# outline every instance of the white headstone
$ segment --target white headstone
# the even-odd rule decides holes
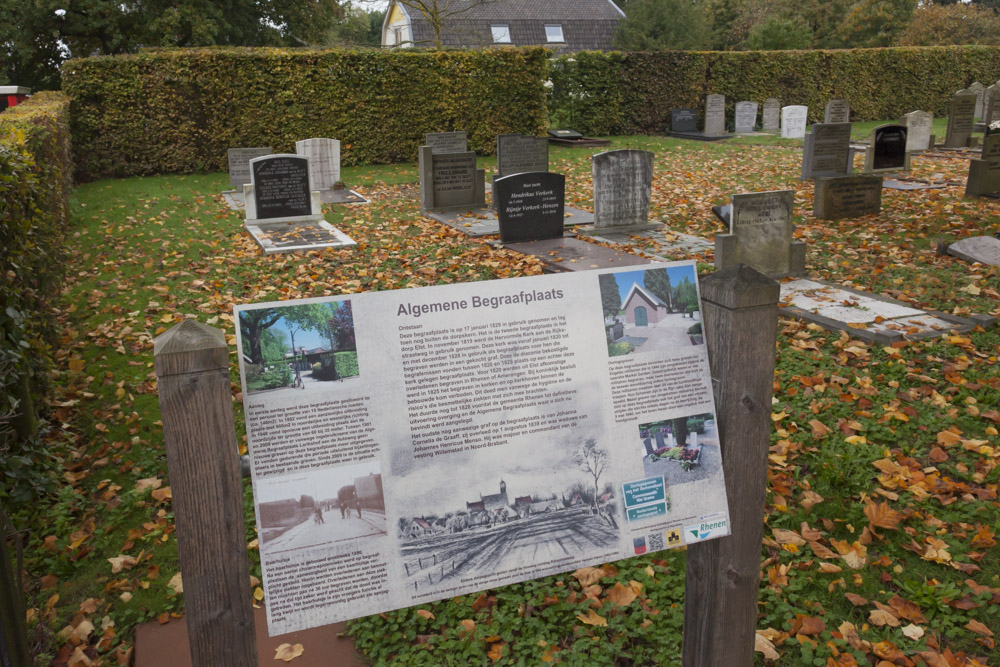
[[[808,107],[803,105],[791,105],[782,108],[781,113],[781,137],[786,138],[804,138],[807,120],[808,111]]]
[[[908,128],[906,149],[908,152],[929,150],[933,147],[930,144],[933,119],[933,113],[917,110],[906,114],[900,120],[901,124]]]
[[[826,105],[824,113],[824,123],[837,123],[850,122],[850,106],[846,99],[832,99]]]
[[[296,153],[309,159],[309,168],[310,186],[312,190],[327,190],[340,180],[340,141],[327,138],[312,138],[305,140],[296,141]]]

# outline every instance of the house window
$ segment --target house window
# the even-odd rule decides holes
[[[508,25],[492,25],[491,28],[493,40],[494,43],[503,44],[507,44],[511,43],[510,33]]]
[[[393,29],[394,41],[394,45],[399,46],[402,42],[402,28],[398,27]]]
[[[565,43],[565,41],[561,25],[545,25],[546,39],[548,43]]]

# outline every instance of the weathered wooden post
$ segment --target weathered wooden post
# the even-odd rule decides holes
[[[228,348],[222,330],[187,319],[154,340],[154,356],[184,590],[192,666],[254,667],[258,664],[252,610],[248,588],[249,577],[240,470],[230,387]]]
[[[747,266],[739,265],[712,274],[700,281],[704,326],[709,351],[732,534],[728,537],[690,545],[687,552],[683,661],[686,667],[739,667],[752,665],[756,625],[768,451],[780,284]]]
[[[25,613],[21,582],[21,572],[22,568],[20,542],[13,525],[5,513],[0,508],[0,617],[3,621],[0,625],[0,664],[4,667],[29,667],[32,663],[28,649]],[[8,548],[8,539],[15,543],[14,554]]]

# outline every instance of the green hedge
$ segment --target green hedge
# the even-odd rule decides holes
[[[0,114],[0,466],[5,474],[0,489],[0,503],[23,503],[40,488],[45,462],[38,440],[34,407],[45,394],[52,349],[57,337],[57,322],[52,303],[62,285],[65,252],[63,243],[68,219],[68,197],[71,185],[72,165],[70,158],[69,101],[62,93],[44,92]]]
[[[486,155],[495,151],[496,134],[517,132],[538,133],[546,129],[546,51],[540,48],[437,52],[406,50],[233,49],[154,50],[133,55],[68,60],[62,70],[63,91],[71,98],[75,155],[79,179],[227,169],[226,149],[239,146],[270,146],[278,152],[294,152],[294,141],[312,137],[331,137],[341,141],[341,162],[345,165],[414,161],[426,131],[468,130],[470,148]]]
[[[718,92],[727,96],[727,117],[732,118],[735,103],[742,100],[762,101],[775,96],[784,104],[808,104],[810,121],[821,121],[825,104],[832,98],[845,98],[850,102],[853,121],[892,119],[917,108],[946,116],[951,94],[978,79],[988,86],[1000,74],[1000,47],[981,46],[751,52],[582,52],[552,61],[549,108],[555,125],[571,127],[589,135],[657,134],[669,129],[670,110],[687,106],[703,112],[705,95]]]

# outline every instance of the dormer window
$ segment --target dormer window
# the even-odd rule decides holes
[[[566,43],[563,34],[562,26],[558,24],[547,24],[545,27],[546,39],[548,43]]]
[[[491,27],[493,42],[497,44],[511,44],[511,39],[508,25],[502,24],[504,25],[492,25]]]

